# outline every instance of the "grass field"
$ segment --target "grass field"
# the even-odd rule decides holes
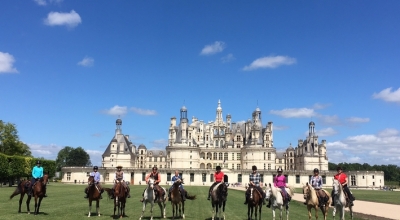
[[[18,207],[19,195],[10,200],[9,197],[16,187],[4,187],[0,188],[0,219],[11,219],[15,220],[22,219],[50,219],[54,220],[59,219],[66,220],[87,219],[88,209],[88,201],[83,198],[84,194],[83,191],[86,185],[70,185],[58,183],[48,185],[48,193],[49,197],[43,199],[39,215],[35,217],[26,213],[25,197],[22,209],[22,213],[18,213]],[[185,207],[185,215],[186,219],[196,219],[207,220],[211,219],[212,211],[210,202],[206,198],[208,187],[203,187],[185,186],[190,195],[196,195],[197,199],[193,201],[187,201]],[[226,209],[226,218],[229,220],[243,220],[247,219],[247,206],[243,205],[244,199],[244,192],[230,189]],[[366,191],[358,190],[353,192],[358,199],[362,199],[374,201],[387,201],[398,205],[400,192],[374,191]],[[126,211],[127,218],[132,219],[139,219],[141,213],[142,205],[139,201],[141,194],[144,190],[144,186],[131,186],[131,194],[132,198],[128,199]],[[306,207],[300,202],[292,201],[290,205],[290,219],[295,220],[301,220],[308,219]],[[100,203],[100,209],[101,217],[93,216],[89,219],[112,219],[113,211],[113,204],[112,200],[107,199],[104,193],[103,198]],[[272,211],[264,206],[262,212],[262,219],[272,219]],[[172,213],[170,202],[167,205],[167,219],[171,219]],[[154,211],[154,219],[160,219],[160,211],[157,205]],[[147,207],[145,212],[144,219],[149,219],[149,213],[150,207]],[[31,201],[31,212],[34,208],[34,201]],[[364,218],[355,216],[355,220],[360,220]],[[330,211],[328,219],[332,219],[332,214]],[[96,208],[92,207],[92,213]],[[322,215],[320,211],[319,215],[320,219]]]

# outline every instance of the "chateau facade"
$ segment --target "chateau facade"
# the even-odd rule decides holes
[[[183,106],[180,110],[180,117],[178,122],[175,116],[170,119],[168,142],[165,151],[155,150],[148,150],[145,145],[134,146],[128,136],[122,134],[122,120],[117,118],[115,134],[102,156],[102,163],[99,170],[102,174],[103,181],[108,183],[113,181],[112,177],[117,165],[123,165],[125,173],[131,173],[129,180],[132,184],[139,184],[144,181],[145,176],[153,166],[158,167],[163,180],[169,181],[175,170],[181,171],[183,175],[187,174],[190,180],[185,182],[196,185],[210,185],[213,181],[213,174],[216,166],[221,166],[228,182],[235,182],[246,183],[252,166],[256,165],[262,177],[262,182],[271,183],[278,167],[282,167],[289,183],[295,186],[299,186],[303,183],[308,182],[314,168],[318,168],[326,184],[331,185],[333,176],[336,172],[328,172],[328,158],[326,154],[326,140],[319,142],[318,137],[315,133],[315,123],[310,121],[308,137],[303,140],[299,140],[295,149],[290,145],[285,151],[279,152],[273,147],[273,123],[269,122],[263,127],[261,110],[257,108],[253,111],[251,120],[232,122],[232,115],[227,114],[224,121],[221,104],[219,100],[216,110],[215,121],[206,122],[193,117],[189,123],[187,107]],[[371,173],[367,172],[361,176],[351,176],[353,186],[383,185],[383,173],[373,173],[371,181],[366,180]],[[75,171],[83,168],[65,167],[63,181],[70,182],[76,180],[85,180],[90,171]]]

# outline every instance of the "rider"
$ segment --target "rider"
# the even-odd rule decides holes
[[[179,172],[180,171],[176,170],[174,175],[171,180],[172,182],[172,186],[169,189],[168,197],[168,201],[171,201],[171,192],[174,186],[173,185],[176,181],[181,181],[181,184],[179,186],[179,190],[182,196],[183,201],[187,200],[186,199],[186,192],[183,187],[183,180],[181,176],[180,177]]]
[[[209,190],[208,198],[206,199],[210,200],[211,193],[215,185],[217,185],[219,183],[224,183],[224,174],[221,170],[221,167],[219,166],[216,167],[216,172],[214,174],[214,179],[215,181],[211,186]]]
[[[39,180],[39,179],[43,177],[43,167],[41,167],[41,163],[39,160],[36,162],[36,166],[33,167],[32,172],[32,176],[31,183],[29,187],[28,195],[32,195],[32,187],[34,186],[35,182]],[[47,194],[45,194],[44,197],[47,197]],[[46,188],[46,185],[45,186]]]
[[[93,168],[93,172],[89,173],[91,174],[89,175],[94,177],[94,181],[97,186],[99,191],[100,191],[100,199],[102,199],[102,195],[101,195],[104,191],[101,186],[100,183],[100,173],[98,171],[98,166],[94,166]],[[89,184],[85,189],[85,194],[86,194],[84,198],[88,198],[89,188]]]
[[[337,172],[338,172],[334,177],[334,179],[338,180],[341,185],[342,185],[343,189],[343,190],[347,195],[349,199],[350,205],[351,206],[355,205],[353,203],[353,202],[355,199],[351,192],[350,191],[347,184],[348,184],[348,178],[346,174],[345,174],[340,166],[337,167]],[[332,204],[330,205],[334,206],[334,197],[332,197]],[[332,193],[333,195],[333,192]]]
[[[127,198],[130,198],[130,189],[128,185],[126,183],[124,177],[124,172],[122,170],[123,167],[120,165],[119,165],[116,167],[117,169],[116,173],[115,171],[114,185],[112,189],[113,191],[114,192],[116,185],[117,182],[115,181],[120,181],[124,186],[126,190],[127,195],[128,194]],[[111,199],[114,199],[114,194],[112,194],[111,197]]]
[[[147,184],[148,182],[150,177],[154,178],[154,188],[156,196],[156,199],[154,200],[157,200],[160,189],[159,183],[161,182],[161,176],[158,172],[158,168],[154,166],[152,169],[152,172],[145,177],[145,180]],[[142,194],[142,199],[139,201],[142,202],[144,201],[144,193],[146,190],[146,188]]]
[[[283,196],[284,202],[285,200],[290,201],[291,199],[287,192],[285,188],[287,187],[286,182],[286,177],[283,175],[282,174],[283,170],[280,166],[277,170],[278,174],[274,179],[274,186],[280,188],[282,193],[283,193]],[[271,200],[269,200],[269,202],[267,206],[269,208],[271,204]]]
[[[249,176],[249,185],[255,187],[259,192],[262,196],[263,205],[265,205],[265,199],[266,195],[265,193],[260,186],[261,178],[260,174],[257,172],[257,168],[254,164],[252,167],[252,172]],[[246,193],[245,194],[245,199],[246,199],[244,204],[248,204],[248,202],[250,195],[250,189],[247,189]]]
[[[324,206],[324,202],[323,200],[325,196],[325,194],[322,189],[323,185],[323,180],[321,176],[319,174],[319,170],[320,169],[316,168],[313,170],[314,174],[315,175],[311,176],[310,181],[311,186],[314,188],[317,196],[318,197],[319,207],[323,207]],[[304,204],[307,204],[305,201]]]

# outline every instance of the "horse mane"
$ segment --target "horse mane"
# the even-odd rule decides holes
[[[318,197],[317,197],[315,189],[312,186],[312,185],[307,182],[304,186],[303,189],[307,189],[307,192],[308,196],[306,200],[307,201],[311,201],[314,205],[318,204]]]
[[[277,204],[281,204],[282,206],[283,202],[283,199],[280,193],[281,191],[281,189],[276,187],[272,185],[269,187],[271,188],[271,192],[273,196],[274,197]]]
[[[211,196],[213,200],[213,202],[219,202],[226,201],[227,192],[227,188],[225,184],[223,183],[218,183],[220,184],[216,185],[212,191]]]

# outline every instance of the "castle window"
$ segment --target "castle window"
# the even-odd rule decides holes
[[[67,172],[67,181],[70,181],[71,179],[71,172]]]
[[[264,152],[264,160],[266,160],[266,152]],[[265,168],[264,167],[264,169],[265,169]]]
[[[232,153],[232,160],[235,160],[234,155],[236,154]]]
[[[228,159],[228,153],[224,153],[224,161],[227,161]]]
[[[154,160],[154,162],[157,162],[157,157],[155,157]]]
[[[296,184],[299,184],[300,182],[300,175],[296,175]]]
[[[234,170],[234,164],[232,164],[232,170]]]
[[[239,135],[238,134],[236,138],[237,140],[235,141],[241,141],[241,136]]]
[[[149,157],[149,162],[152,162],[152,157]]]
[[[208,141],[208,135],[206,135],[206,141]]]
[[[237,170],[240,170],[241,168],[241,164],[237,164]]]
[[[221,154],[220,152],[218,156],[220,157],[217,159],[222,160],[223,160],[222,152]]]
[[[268,152],[268,160],[271,160],[271,154],[272,153]]]
[[[237,153],[237,160],[241,160],[241,153]]]

